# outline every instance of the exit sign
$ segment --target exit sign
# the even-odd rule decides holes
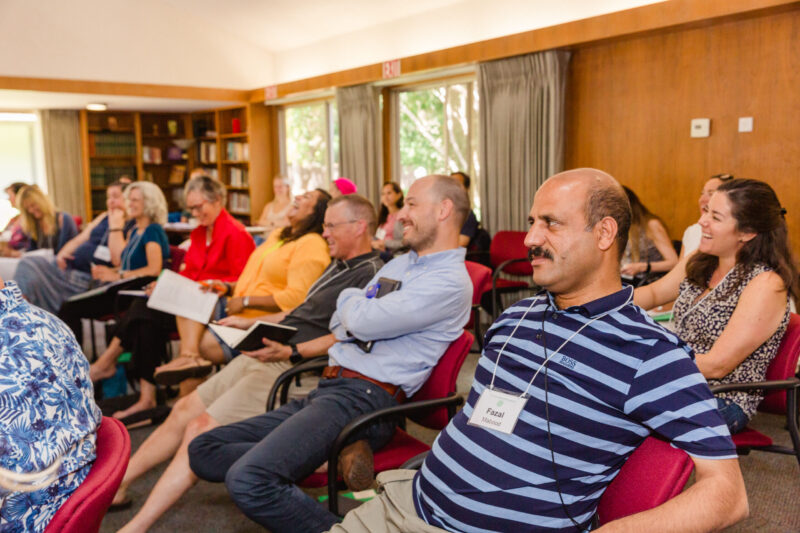
[[[401,73],[400,63],[400,59],[396,59],[389,61],[383,62],[382,67],[382,79],[388,79],[398,77]]]

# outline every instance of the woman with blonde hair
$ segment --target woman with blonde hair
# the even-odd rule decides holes
[[[77,235],[77,228],[73,218],[66,213],[58,212],[50,199],[35,184],[21,188],[16,196],[17,207],[20,212],[20,224],[29,241],[26,251],[41,249],[53,249],[54,253],[58,252],[64,244]]]

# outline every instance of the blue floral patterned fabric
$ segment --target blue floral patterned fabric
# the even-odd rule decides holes
[[[96,431],[102,416],[95,403],[88,363],[70,330],[54,316],[24,301],[17,285],[7,281],[4,288],[0,290],[0,467],[20,473],[44,470],[63,455],[57,481],[37,492],[9,492],[0,487],[0,533],[42,532],[58,509],[85,479],[95,458]]]

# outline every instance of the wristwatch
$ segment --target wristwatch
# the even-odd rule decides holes
[[[302,356],[297,349],[296,344],[292,343],[287,344],[292,350],[291,354],[289,358],[290,363],[296,364],[303,360]]]

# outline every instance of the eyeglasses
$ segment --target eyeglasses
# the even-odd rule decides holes
[[[193,212],[198,211],[207,203],[209,203],[206,201],[204,201],[199,204],[198,204],[191,206],[186,204],[186,208],[189,212]]]
[[[336,227],[342,225],[356,222],[359,220],[352,219],[354,220],[343,221],[345,222],[333,223],[323,223],[323,228],[327,230],[331,230]]]

